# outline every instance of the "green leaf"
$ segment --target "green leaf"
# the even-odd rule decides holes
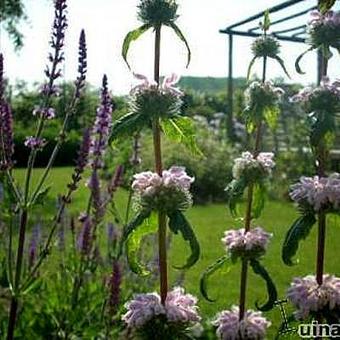
[[[295,68],[297,72],[297,73],[301,74],[305,74],[306,73],[302,71],[299,64],[301,60],[304,56],[306,54],[314,49],[314,47],[312,46],[310,47],[300,55],[298,57],[295,62]]]
[[[169,220],[169,227],[172,232],[176,234],[181,233],[184,240],[189,242],[191,250],[191,255],[187,259],[187,261],[185,265],[181,267],[175,267],[178,269],[187,269],[193,266],[198,260],[200,256],[200,246],[198,242],[194,232],[190,224],[185,217],[181,211],[178,210],[168,214]]]
[[[216,301],[210,298],[209,298],[207,290],[208,282],[209,277],[212,275],[217,271],[222,268],[224,264],[228,262],[227,272],[228,271],[229,273],[230,268],[233,263],[230,261],[230,257],[229,255],[225,255],[223,256],[217,260],[206,269],[205,270],[201,276],[200,281],[200,289],[201,293],[205,299],[211,302],[212,302]]]
[[[44,205],[46,203],[46,199],[48,195],[50,188],[51,190],[51,185],[50,185],[45,188],[41,190],[37,193],[36,197],[33,203],[33,205]]]
[[[125,243],[128,238],[133,231],[138,227],[143,224],[144,220],[150,217],[151,211],[149,210],[141,210],[129,223],[124,226],[123,233],[120,242],[118,253],[119,258],[122,253],[122,251]]]
[[[266,10],[264,16],[264,22],[262,26],[264,31],[268,31],[270,27],[271,23],[269,14],[269,10]]]
[[[255,259],[251,259],[253,260],[250,260],[250,264],[255,274],[259,275],[266,283],[268,296],[268,300],[263,306],[259,306],[256,302],[256,308],[260,310],[261,311],[268,311],[272,309],[278,297],[277,290],[274,283],[269,274],[259,261]]]
[[[129,64],[127,60],[127,56],[130,46],[131,42],[136,40],[144,33],[150,28],[153,27],[149,24],[145,24],[140,27],[134,30],[129,32],[126,36],[123,43],[122,50],[122,56],[128,67],[131,69]]]
[[[264,112],[264,117],[270,129],[273,131],[276,129],[278,120],[280,113],[280,108],[277,106],[272,106],[270,107],[265,107]]]
[[[323,14],[324,14],[332,8],[335,3],[336,0],[320,0],[318,1],[318,5],[319,11]]]
[[[187,49],[187,63],[186,67],[188,67],[190,63],[191,59],[191,51],[188,43],[185,37],[179,28],[175,23],[171,22],[169,25],[174,31],[179,38],[185,45]]]
[[[235,179],[231,182],[229,184],[226,188],[225,190],[227,195],[227,202],[230,212],[233,217],[236,217],[238,214],[237,207],[241,200],[242,200],[244,191],[247,186],[246,181],[242,178],[238,179]]]
[[[161,120],[161,126],[164,133],[169,139],[175,142],[184,144],[192,153],[198,155],[202,156],[203,154],[197,145],[196,140],[196,134],[195,127],[193,123],[191,118],[187,117],[178,117],[174,118]]]
[[[143,276],[149,275],[149,271],[138,261],[138,252],[140,248],[140,245],[144,237],[148,235],[157,231],[157,221],[154,213],[148,218],[144,219],[143,224],[137,229],[136,229],[131,233],[126,242],[126,250],[128,262],[131,270],[138,275]]]
[[[256,219],[260,216],[265,204],[266,195],[266,191],[265,186],[261,183],[255,183],[254,188],[253,204],[252,211],[252,217]]]
[[[253,67],[255,62],[257,58],[257,56],[254,56],[250,62],[248,67],[247,76],[247,81],[249,81],[250,77],[250,75],[252,68]]]
[[[111,131],[110,142],[111,142],[116,139],[123,136],[130,136],[135,133],[139,132],[144,126],[148,124],[148,121],[143,115],[139,114],[132,113],[128,113],[114,122]]]
[[[286,68],[283,60],[277,55],[274,57],[272,58],[275,59],[280,65],[286,75],[289,79],[291,78]]]
[[[292,258],[296,253],[298,249],[299,242],[307,237],[316,221],[315,217],[313,213],[307,213],[296,220],[291,227],[287,233],[283,244],[282,251],[282,259],[285,264],[291,266],[293,265]]]

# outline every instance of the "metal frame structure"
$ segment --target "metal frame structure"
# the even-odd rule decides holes
[[[261,11],[255,15],[231,25],[226,28],[219,31],[220,33],[228,35],[228,53],[229,57],[228,62],[228,103],[229,111],[227,124],[229,137],[233,138],[234,135],[232,125],[233,127],[233,88],[234,90],[233,81],[233,39],[234,35],[238,36],[253,37],[257,37],[261,36],[261,30],[257,21],[264,16],[265,11]],[[311,1],[301,0],[289,0],[268,9],[269,13],[281,12],[290,7],[299,3],[306,3],[307,5],[305,9],[297,11],[296,13],[288,15],[271,22],[271,28],[277,25],[299,17],[304,15],[310,11],[317,8],[317,4],[310,6]],[[302,24],[288,28],[276,30],[275,29],[270,33],[279,40],[298,43],[305,43],[307,24],[301,25]],[[322,58],[319,52],[318,55],[318,61],[317,80],[319,83],[321,76]],[[253,27],[246,29],[243,26],[250,23]]]

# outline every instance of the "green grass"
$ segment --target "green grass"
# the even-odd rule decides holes
[[[223,246],[220,240],[223,236],[223,232],[228,229],[242,226],[242,222],[233,220],[223,203],[204,206],[196,206],[189,210],[187,215],[195,230],[201,246],[201,260],[185,274],[185,285],[188,291],[200,297],[200,305],[202,314],[207,318],[211,318],[217,312],[238,303],[239,288],[240,264],[236,264],[229,273],[219,272],[210,279],[209,294],[217,300],[213,303],[206,302],[199,293],[199,282],[200,276],[204,269],[216,259],[224,254]],[[314,272],[316,251],[316,227],[307,240],[301,243],[298,253],[299,263],[293,267],[288,267],[283,264],[280,257],[281,245],[287,229],[298,215],[292,204],[285,202],[268,202],[262,216],[256,223],[271,232],[274,236],[263,261],[266,268],[270,273],[277,286],[280,298],[285,298],[285,292],[293,277],[306,275]],[[338,259],[339,222],[335,217],[330,217],[327,232],[326,271],[340,276],[340,265]],[[54,201],[56,196],[65,192],[66,185],[70,179],[71,168],[58,168],[53,170],[52,177],[53,181],[48,203],[43,214],[52,215]],[[178,272],[172,266],[184,263],[188,251],[187,246],[180,237],[174,237],[170,253],[169,265],[171,282],[175,282]],[[266,296],[264,283],[250,271],[247,296],[248,308],[254,308],[255,301],[265,302]],[[83,182],[73,199],[72,210],[79,211],[85,209],[87,201],[87,190]],[[266,314],[274,322],[268,338],[272,339],[281,321],[278,308]],[[127,196],[123,191],[117,195],[118,206],[123,207]],[[23,183],[24,175],[23,170],[18,170],[15,175],[19,183]],[[37,170],[34,176],[34,181],[38,178],[41,171]]]

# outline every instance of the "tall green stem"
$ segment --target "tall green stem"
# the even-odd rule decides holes
[[[326,215],[323,211],[318,214],[318,234],[317,247],[316,270],[316,280],[318,285],[322,285],[323,281],[324,267],[325,249],[326,235]],[[327,151],[323,141],[322,140],[319,148],[317,148],[317,172],[319,177],[323,177],[326,175],[325,171],[327,155]],[[318,82],[320,85],[321,78],[327,75],[328,62],[326,58],[322,56],[321,51],[318,51],[319,55],[319,77]],[[323,318],[322,313],[319,313],[316,318],[319,324],[323,323]],[[322,339],[321,337],[316,339]]]
[[[242,320],[244,317],[246,309],[246,298],[247,286],[248,264],[248,259],[242,259],[242,263],[240,285],[239,311],[239,320]],[[248,188],[247,197],[245,220],[244,224],[245,232],[246,234],[251,229],[252,211],[253,199],[254,185],[251,183]],[[255,140],[255,145],[253,154],[254,158],[259,154],[261,145],[262,125],[262,121],[259,121],[257,125]],[[262,84],[263,82],[264,84],[266,77],[267,57],[264,57],[263,62]]]
[[[160,287],[160,291],[161,301],[164,305],[167,295],[168,288],[167,269],[167,260],[166,237],[166,216],[163,212],[159,212],[158,217],[158,232],[159,254]],[[153,141],[154,147],[155,165],[155,169],[158,175],[162,177],[162,172],[163,168],[162,163],[161,140],[161,134],[159,120],[154,118],[153,125]],[[161,34],[161,25],[155,29],[155,48],[154,71],[154,79],[159,86],[160,76],[160,56]]]
[[[19,289],[22,270],[23,253],[24,249],[26,228],[28,216],[27,209],[23,209],[21,216],[20,223],[19,240],[17,252],[17,257],[14,282],[14,288],[13,286],[14,293],[11,300],[9,319],[7,336],[7,340],[12,340],[14,337],[15,323],[16,323],[18,304],[18,293]]]
[[[326,216],[324,212],[318,213],[318,240],[317,249],[316,272],[316,279],[318,284],[320,285],[323,283],[324,263],[325,251],[326,229]],[[317,161],[318,159],[317,170],[318,176],[322,177],[325,176],[325,172],[327,152],[325,146],[321,140],[322,145],[318,150]],[[320,70],[319,71],[322,76],[326,76],[327,74],[328,63],[326,57],[321,57],[320,60],[321,61],[319,66]]]

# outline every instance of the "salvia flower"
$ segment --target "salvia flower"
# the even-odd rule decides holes
[[[40,150],[46,145],[46,140],[43,138],[39,138],[31,136],[27,137],[26,138],[24,144],[27,147],[31,149]]]
[[[190,186],[194,179],[187,174],[184,167],[173,166],[168,170],[163,170],[161,177],[159,175],[150,171],[144,172],[134,175],[134,180],[132,184],[132,188],[135,192],[135,196],[136,202],[139,206],[148,210],[160,210],[168,212],[176,210],[186,210],[192,203],[190,192],[189,193]]]
[[[81,30],[79,41],[78,56],[78,75],[77,79],[75,83],[76,87],[76,92],[75,97],[78,98],[80,97],[80,93],[81,89],[85,86],[86,75],[87,71],[87,51],[86,40],[85,31]]]
[[[252,153],[248,152],[243,152],[241,157],[234,159],[234,165],[232,170],[233,176],[236,179],[244,178],[248,180],[248,181],[260,179],[271,174],[272,170],[275,166],[274,158],[274,154],[270,152],[262,152],[255,158]]]
[[[164,79],[163,83],[159,86],[153,81],[144,76],[139,74],[135,74],[136,78],[142,81],[142,82],[131,89],[132,100],[130,103],[131,110],[134,114],[143,116],[149,119],[160,117],[168,118],[179,114],[182,103],[181,99],[182,93],[178,88],[174,86],[178,81],[179,78],[174,74]]]
[[[35,262],[36,258],[38,254],[38,250],[40,238],[40,233],[41,227],[40,223],[37,223],[33,228],[30,241],[29,243],[28,256],[28,264],[29,268],[32,268]]]
[[[112,124],[112,103],[110,95],[109,95],[107,79],[106,75],[104,75],[102,83],[101,96],[101,101],[100,105],[97,109],[97,112],[92,132],[92,138],[90,151],[91,157],[91,165],[93,169],[97,169],[102,167],[104,165],[103,161],[103,157],[107,146],[111,128]]]
[[[318,87],[307,87],[303,89],[298,93],[291,98],[291,101],[296,102],[300,102],[305,105],[307,113],[311,113],[318,112],[335,113],[339,111],[340,107],[340,80],[333,81],[332,83],[328,77],[323,77]]]
[[[82,215],[82,228],[78,237],[77,243],[78,249],[81,253],[83,256],[88,255],[90,254],[92,245],[92,222],[90,216],[86,215]]]
[[[14,153],[14,144],[13,123],[12,110],[8,103],[2,103],[0,106],[0,135],[2,142],[2,154],[3,158],[1,161],[0,167],[3,169],[7,169],[13,167],[13,162],[12,158]]]
[[[95,169],[92,173],[88,182],[88,186],[91,191],[92,199],[92,206],[93,204],[95,218],[97,223],[102,219],[105,214],[105,210],[104,203],[102,198],[100,181],[98,173]]]
[[[39,89],[40,94],[45,96],[49,96],[49,95],[58,97],[60,95],[61,91],[60,87],[57,85],[53,84],[50,86],[51,85],[44,83],[46,84],[42,84]]]
[[[180,287],[176,287],[174,290],[169,292],[164,305],[162,305],[160,297],[157,293],[137,294],[134,299],[125,304],[125,308],[127,309],[127,313],[123,315],[122,320],[126,323],[129,328],[142,328],[146,323],[160,315],[164,315],[169,323],[185,324],[189,326],[197,323],[201,319],[198,313],[197,298],[189,294],[184,294],[184,289]]]
[[[124,170],[124,166],[122,165],[118,165],[110,181],[107,189],[110,196],[112,197],[113,195],[118,189],[121,185],[123,181]]]
[[[48,97],[55,93],[53,86],[53,81],[61,76],[61,70],[58,66],[64,59],[64,54],[63,50],[64,45],[65,31],[67,27],[66,11],[67,7],[66,0],[55,0],[55,15],[52,30],[52,37],[50,43],[54,53],[50,53],[48,58],[51,64],[52,65],[46,67],[45,73],[49,81],[46,86],[44,91]]]
[[[244,339],[255,340],[260,340],[265,339],[267,328],[269,328],[271,324],[267,319],[263,317],[261,312],[250,310],[246,311],[244,318],[241,320],[239,320],[239,309],[237,306],[233,306],[231,310],[227,310],[220,312],[212,322],[215,327],[217,327],[216,332],[217,337],[222,340],[240,340]]]
[[[260,257],[264,254],[266,250],[272,234],[265,231],[260,227],[256,227],[246,232],[244,228],[226,231],[222,240],[223,243],[226,247],[227,252],[231,254],[232,257],[235,261],[238,257],[245,258],[256,258]]]
[[[340,176],[337,172],[327,177],[321,177],[317,176],[311,177],[301,177],[299,182],[291,186],[290,197],[296,202],[303,208],[311,207],[315,212],[326,211],[334,212],[332,211],[338,211],[340,206]]]
[[[113,263],[112,272],[108,282],[109,294],[109,302],[110,312],[114,314],[115,313],[116,313],[119,307],[120,299],[120,294],[122,279],[122,271],[120,263],[116,260],[114,260]]]
[[[32,114],[35,116],[41,117],[45,119],[50,120],[54,118],[55,118],[55,112],[54,108],[48,107],[50,108],[42,108],[38,107],[34,109]]]
[[[317,312],[328,311],[334,310],[336,308],[340,308],[340,278],[336,277],[333,275],[325,274],[323,277],[323,281],[322,286],[318,284],[314,275],[309,275],[302,278],[295,278],[287,292],[287,297],[297,309],[294,316],[298,319],[305,319],[311,316],[315,316]]]

